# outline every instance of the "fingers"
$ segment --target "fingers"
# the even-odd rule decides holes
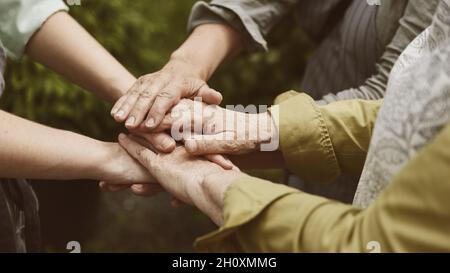
[[[141,124],[147,114],[157,95],[169,82],[169,76],[165,73],[158,73],[156,74],[150,74],[139,78],[125,95],[116,103],[111,112],[116,121],[121,122],[126,121],[126,128],[135,128]]]
[[[145,128],[154,129],[163,121],[164,117],[177,102],[182,98],[186,98],[201,97],[205,103],[216,105],[221,103],[223,98],[221,94],[215,90],[210,88],[204,81],[196,78],[183,78],[177,79],[177,77],[166,73],[157,73],[141,77],[130,89],[127,93],[118,100],[111,111],[111,114],[117,122],[122,122],[126,121],[125,124],[128,129],[134,129],[143,123]]]
[[[145,117],[148,111],[156,96],[156,94],[148,91],[143,91],[140,95],[134,106],[128,116],[125,125],[128,129],[135,128],[141,124]]]
[[[127,128],[135,128],[139,126],[143,122],[155,100],[160,90],[162,90],[167,84],[168,80],[166,76],[161,75],[159,77],[144,83],[142,86],[139,98],[130,113],[125,124]]]
[[[149,129],[153,129],[159,125],[165,116],[168,111],[179,101],[180,97],[180,91],[172,89],[165,89],[158,94],[153,105],[152,106],[149,112],[147,119],[145,123],[145,127]],[[169,86],[168,88],[174,88]]]
[[[141,131],[150,131],[154,133],[157,132],[170,131],[171,137],[178,141],[189,138],[191,137],[191,133],[199,134],[213,134],[222,128],[217,120],[221,118],[216,114],[221,114],[219,106],[207,105],[200,102],[187,99],[183,99],[174,107],[172,109],[170,113],[166,114],[161,123],[153,129],[149,130],[145,128],[140,128]]]
[[[152,151],[134,141],[124,134],[120,134],[119,137],[119,142],[122,147],[134,158],[140,162],[144,167],[150,170],[152,166],[151,162],[152,163],[155,160],[157,155]]]
[[[205,155],[205,159],[206,158],[210,161],[220,166],[224,169],[227,170],[231,170],[234,168],[234,164],[228,159],[221,155],[217,154],[214,154],[210,155]]]
[[[222,102],[223,98],[223,97],[220,93],[215,90],[211,88],[206,84],[199,89],[197,96],[202,98],[203,102],[207,103],[208,104],[218,105]]]
[[[171,129],[175,121],[176,120],[172,117],[171,113],[167,113],[159,125],[154,128],[150,130],[149,128],[142,124],[139,128],[140,131],[145,132],[151,132],[156,133],[165,131]]]
[[[159,75],[143,77],[138,80],[123,97],[118,100],[114,106],[111,113],[117,122],[125,122],[126,127],[130,129],[136,128],[143,123],[144,127],[148,129],[153,129],[159,125],[171,108],[179,102],[181,98],[185,98],[202,97],[204,102],[215,105],[220,104],[223,98],[221,94],[208,86],[205,82],[199,79],[192,78],[188,78],[181,80],[174,80],[170,83],[170,77],[164,74]]]
[[[100,189],[106,192],[119,192],[124,190],[130,187],[129,185],[116,185],[112,184],[102,181],[103,182],[99,182],[99,185]]]
[[[152,147],[159,151],[159,152],[168,153],[172,152],[176,147],[176,143],[174,139],[169,135],[168,134],[163,132],[157,133],[144,133],[136,131],[132,131],[133,134],[138,136],[146,140],[151,146]]]
[[[130,112],[136,103],[140,95],[141,81],[137,81],[124,96],[120,99],[119,100],[113,108],[112,113],[114,112],[113,116],[114,118],[117,122],[121,122],[125,121],[128,117]]]
[[[164,117],[171,109],[175,105],[179,102],[181,98],[193,98],[199,96],[201,97],[205,96],[207,102],[211,104],[219,104],[222,100],[222,95],[218,92],[208,87],[205,81],[194,78],[186,78],[181,81],[177,81],[172,84],[167,85],[157,96],[149,112],[145,126],[150,129],[153,129],[159,125],[164,118]]]
[[[174,139],[172,137],[165,133],[156,133],[154,134],[146,134],[145,133],[144,138],[158,150],[161,152],[168,153],[172,152],[176,147],[176,143]]]
[[[114,105],[111,111],[111,116],[114,117],[115,117],[115,116],[119,110],[123,103],[127,98],[127,95],[123,95],[125,96],[120,97]]]
[[[138,184],[131,186],[131,190],[134,194],[139,196],[148,197],[155,196],[164,191],[164,189],[158,184]]]
[[[195,129],[194,125],[196,124],[200,126],[198,129],[201,131],[203,123],[207,121],[201,117],[202,112],[196,113],[187,109],[186,111],[173,111],[168,113],[164,116],[162,121],[160,121],[158,125],[152,129],[146,128],[141,129],[144,131],[157,132],[161,132],[169,130],[178,130],[177,132],[191,131]]]

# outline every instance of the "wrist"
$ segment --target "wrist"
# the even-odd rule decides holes
[[[120,144],[116,143],[102,142],[99,141],[98,146],[99,148],[94,156],[96,157],[94,165],[96,166],[93,179],[101,181],[115,181],[123,172],[122,167],[118,159],[122,156]]]
[[[129,74],[116,78],[112,78],[108,80],[107,81],[109,85],[109,86],[107,94],[109,94],[109,98],[106,98],[112,103],[114,103],[128,91],[133,85],[136,81],[137,80],[133,75]]]
[[[206,82],[208,80],[212,73],[209,69],[205,68],[201,64],[197,63],[194,57],[183,49],[179,49],[173,52],[168,62],[164,68],[167,69],[175,69],[178,71],[182,71],[182,73],[188,76],[200,79]]]
[[[202,189],[215,205],[221,209],[223,209],[224,205],[224,200],[225,194],[232,183],[243,174],[237,170],[231,170],[229,171],[223,171],[212,174],[206,176],[202,185]]]
[[[266,112],[258,114],[257,125],[255,125],[255,128],[258,128],[258,137],[260,141],[260,144],[270,142],[278,138],[278,131],[276,125],[270,112],[266,110]]]
[[[242,46],[240,36],[234,29],[226,25],[220,24],[204,24],[195,28],[192,33],[182,46],[180,47],[172,54],[171,59],[176,60],[182,60],[187,63],[189,63],[194,70],[194,73],[201,79],[205,81],[209,79],[220,64],[228,57],[240,51]]]
[[[218,226],[222,226],[224,222],[224,215],[223,215],[225,203],[225,197],[226,193],[235,180],[243,174],[239,171],[235,170],[230,171],[224,171],[209,175],[205,177],[204,181],[201,186],[204,194],[208,200],[209,205],[205,207],[202,211],[210,217]]]

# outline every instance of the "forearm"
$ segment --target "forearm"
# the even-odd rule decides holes
[[[119,149],[118,144],[105,143],[70,132],[49,128],[12,115],[6,112],[0,111],[0,124],[2,124],[2,129],[0,132],[0,143],[2,143],[2,149],[0,149],[0,177],[24,178],[37,179],[56,179],[60,180],[77,179],[91,179],[98,180],[109,179],[106,175],[109,163],[115,155],[113,151]]]
[[[196,27],[189,37],[171,56],[171,61],[181,61],[189,64],[196,69],[193,72],[194,73],[203,80],[207,81],[218,67],[226,58],[238,53],[242,48],[243,45],[239,34],[229,26],[218,24],[207,24]]]
[[[32,59],[50,68],[76,84],[90,91],[111,102],[115,101],[129,89],[135,81],[135,77],[127,70],[110,54],[84,29],[66,12],[58,12],[49,18],[44,24],[39,31],[37,31],[27,45],[26,52]]]

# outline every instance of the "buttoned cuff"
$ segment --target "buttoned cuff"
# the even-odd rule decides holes
[[[280,148],[289,170],[293,172],[305,181],[318,182],[330,182],[336,179],[340,174],[340,168],[335,153],[328,129],[322,113],[317,105],[312,98],[305,94],[292,91],[289,91],[279,96],[275,101],[276,105],[269,110],[277,113],[278,118],[274,119],[275,124],[279,130]]]

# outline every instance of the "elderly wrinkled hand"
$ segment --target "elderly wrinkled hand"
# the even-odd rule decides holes
[[[218,154],[246,154],[260,150],[263,145],[270,143],[278,138],[278,133],[270,112],[258,113],[246,113],[222,108],[216,105],[208,105],[199,101],[195,101],[187,99],[183,99],[167,114],[161,124],[152,131],[159,132],[170,130],[172,137],[178,140],[184,140],[186,149],[189,153],[197,155]],[[267,151],[274,151],[278,148],[278,142],[272,150],[268,147]]]
[[[210,88],[204,80],[195,72],[196,68],[189,64],[181,60],[171,59],[164,68],[157,72],[143,76],[137,80],[127,93],[118,100],[112,108],[111,115],[119,122],[125,122],[127,129],[135,129],[139,127],[151,129],[159,125],[167,112],[183,98],[201,97],[206,102],[210,104],[219,104],[222,100],[222,95],[218,92]]]
[[[227,171],[218,165],[200,157],[189,154],[183,146],[179,146],[171,154],[158,154],[143,146],[129,137],[122,134],[119,137],[119,142],[128,152],[133,157],[140,162],[159,183],[162,187],[176,198],[184,203],[194,205],[210,217],[216,224],[220,225],[223,220],[222,212],[223,202],[223,196],[229,185],[242,174],[237,167]]]

